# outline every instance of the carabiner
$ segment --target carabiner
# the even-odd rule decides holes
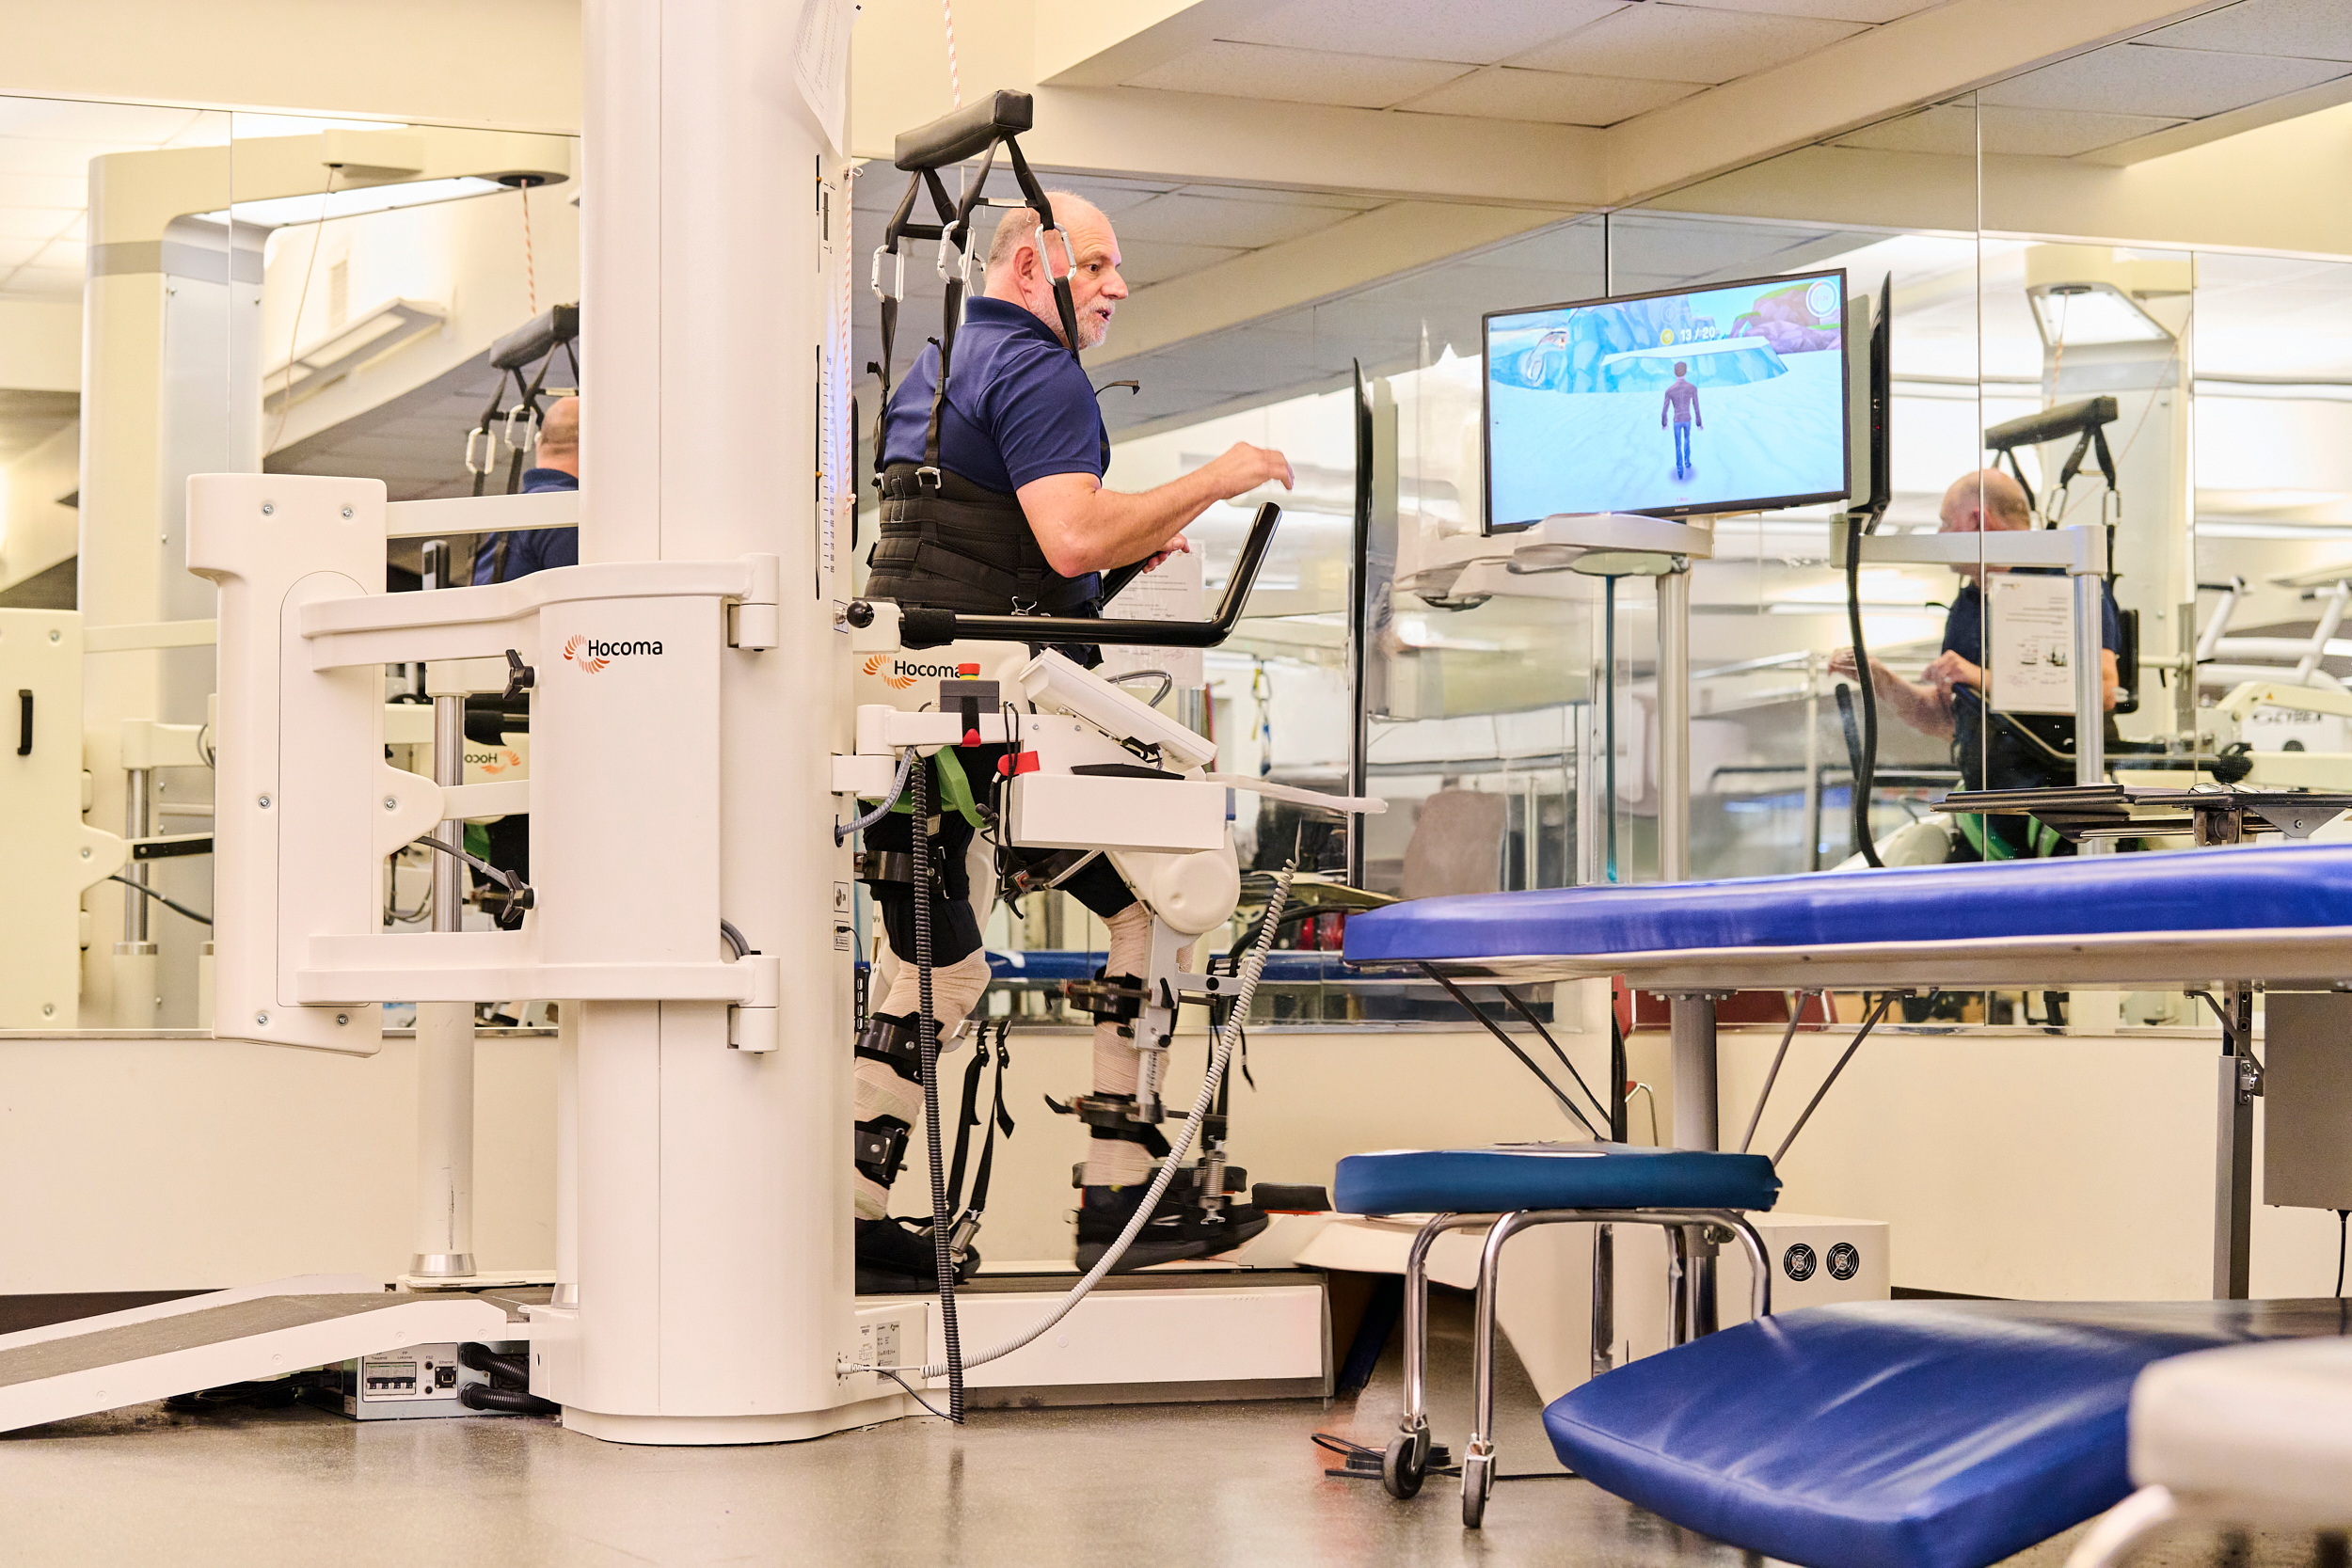
[[[1041,230],[1040,257],[1045,261],[1048,277],[1051,281],[1050,261],[1046,260],[1041,242],[1044,234],[1049,233],[1058,236],[1064,251],[1066,263],[1065,279],[1074,280],[1075,266],[1074,252],[1067,230],[1057,224],[1049,230]]]
[[[886,246],[878,245],[873,254],[870,281],[871,290],[877,299],[883,301],[903,298],[905,286],[905,258],[903,252],[889,251]],[[886,254],[892,255],[897,263],[894,291],[886,293],[882,285],[882,258]]]
[[[538,421],[535,412],[528,403],[516,404],[505,416],[501,436],[504,445],[511,451],[535,451],[538,437]],[[518,420],[521,423],[524,438],[518,440],[515,433]]]
[[[468,471],[479,475],[487,475],[490,471],[494,447],[491,429],[485,424],[469,430],[466,442],[465,464]],[[477,441],[481,444],[481,452],[477,455]]]

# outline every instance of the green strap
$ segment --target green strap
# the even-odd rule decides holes
[[[1954,819],[1963,835],[1984,861],[2005,861],[2016,858],[2015,853],[2006,842],[1986,831],[1984,816],[1979,814],[1956,814]],[[2040,818],[2028,816],[2028,836],[2032,858],[2051,858],[2062,841],[2062,835]]]
[[[954,748],[943,746],[931,758],[935,798],[945,809],[952,809],[966,819],[976,830],[986,830],[987,824],[978,808],[960,759]],[[893,806],[893,812],[912,813],[912,790],[902,794]]]

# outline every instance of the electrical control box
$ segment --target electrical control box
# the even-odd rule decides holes
[[[2266,1205],[2334,1209],[2352,1208],[2352,995],[2340,992],[2271,992],[2265,994],[2263,1114],[2263,1200]]]
[[[317,1382],[305,1390],[307,1401],[360,1420],[499,1415],[505,1412],[474,1409],[461,1402],[461,1391],[469,1386],[491,1382],[490,1375],[463,1366],[456,1342],[412,1346],[375,1354],[322,1370]],[[485,1341],[489,1352],[528,1363],[528,1341]]]

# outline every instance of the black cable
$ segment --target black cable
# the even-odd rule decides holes
[[[508,894],[506,911],[496,918],[501,929],[515,929],[520,926],[523,911],[535,907],[535,896],[532,889],[511,871],[502,869],[449,844],[429,836],[421,836],[412,842],[453,857],[482,873]]]
[[[2346,1221],[2352,1218],[2352,1210],[2337,1210],[2340,1224],[2339,1260],[2334,1294],[2341,1299],[2344,1292],[2347,1231]]]
[[[108,879],[134,889],[149,898],[183,916],[210,927],[214,923],[211,918],[119,873],[109,875]]]
[[[941,1322],[949,1378],[949,1420],[961,1425],[964,1412],[964,1381],[955,1299],[956,1269],[950,1247],[952,1221],[944,1170],[937,1072],[939,1049],[932,989],[930,820],[930,767],[918,757],[911,774],[915,955],[918,978],[918,1030],[920,1078],[924,1100],[932,1220],[931,1232],[941,1307]]]
[[[898,1372],[888,1369],[877,1368],[878,1371],[897,1384],[930,1414],[940,1418],[953,1421],[957,1418],[932,1405]]]
[[[1865,645],[1859,586],[1860,544],[1865,532],[1859,516],[1850,515],[1847,541],[1846,580],[1849,626],[1861,696],[1862,730],[1855,756],[1851,788],[1856,846],[1868,865],[1875,868],[1883,864],[1876,850],[1869,819],[1878,744],[1878,721],[1874,690],[1875,681]],[[1842,714],[1846,710],[1847,700],[1842,686],[1837,696]]]

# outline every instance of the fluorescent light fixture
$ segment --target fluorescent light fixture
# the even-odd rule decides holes
[[[2098,281],[2035,285],[2026,290],[2044,345],[2085,346],[2169,340],[2172,335],[2134,301],[2107,282]]]
[[[397,182],[337,191],[326,195],[310,194],[239,203],[231,208],[198,214],[201,219],[274,229],[495,194],[508,188],[494,181],[474,177],[461,177],[438,180]]]

